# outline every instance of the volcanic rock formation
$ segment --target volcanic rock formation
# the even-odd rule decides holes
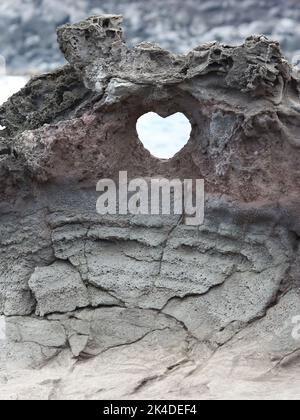
[[[214,40],[235,45],[241,44],[247,36],[254,34],[263,34],[273,39],[279,40],[284,53],[296,63],[300,58],[300,31],[299,27],[300,5],[298,0],[197,0],[163,0],[93,0],[0,0],[0,53],[6,60],[8,72],[16,72],[22,75],[50,70],[64,64],[64,58],[60,53],[55,40],[55,28],[60,25],[85,19],[87,16],[113,13],[123,15],[127,41],[131,46],[143,41],[156,42],[170,51],[183,53],[200,44]]]
[[[66,25],[58,29],[59,46],[70,64],[56,71],[34,78],[0,108],[1,139],[0,312],[5,315],[9,365],[35,368],[62,363],[59,373],[48,373],[47,382],[31,372],[31,395],[48,398],[74,397],[146,397],[165,396],[178,397],[224,396],[224,389],[211,386],[222,373],[226,379],[227,394],[241,388],[240,381],[253,380],[251,392],[259,392],[259,385],[267,392],[268,375],[279,375],[275,388],[299,397],[299,378],[289,375],[290,365],[296,373],[300,344],[293,332],[293,321],[300,313],[299,271],[300,203],[300,87],[298,74],[283,57],[279,45],[263,37],[251,37],[240,47],[225,46],[216,42],[200,46],[186,55],[175,55],[147,42],[130,49],[123,40],[121,16],[96,16],[74,25]],[[204,179],[206,191],[205,222],[200,227],[186,226],[181,216],[101,215],[96,214],[96,183],[101,178],[117,179],[120,171],[128,171],[129,178],[152,177]],[[157,160],[142,145],[136,133],[136,120],[150,110],[164,117],[180,111],[191,121],[192,132],[188,144],[170,160]],[[6,378],[0,394],[24,396],[24,392]],[[123,369],[123,380],[113,380],[117,375]],[[93,375],[101,370],[101,378]]]

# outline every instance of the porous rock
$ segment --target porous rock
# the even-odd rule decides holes
[[[33,293],[37,302],[36,314],[43,316],[48,313],[61,312],[67,312],[82,307],[87,306],[89,302],[88,299],[87,290],[81,279],[80,274],[71,265],[64,262],[56,262],[51,265],[46,267],[37,267],[29,280],[29,286]]]

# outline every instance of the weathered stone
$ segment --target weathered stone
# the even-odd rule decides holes
[[[6,363],[13,369],[26,369],[30,368],[33,369],[41,367],[50,360],[56,356],[60,353],[60,349],[51,347],[44,347],[36,343],[32,342],[18,343],[20,342],[10,342],[7,347],[7,356]]]
[[[240,46],[246,36],[262,32],[273,39],[280,39],[285,53],[290,58],[299,54],[299,43],[300,37],[298,29],[300,14],[299,3],[295,0],[269,0],[265,1],[255,0],[248,1],[232,0],[224,2],[217,0],[185,0],[184,8],[179,0],[165,0],[158,5],[156,1],[146,2],[142,0],[101,0],[101,4],[96,0],[67,0],[63,2],[56,0],[49,2],[42,0],[37,4],[35,0],[1,0],[1,7],[0,26],[1,30],[0,41],[2,48],[1,53],[6,58],[8,71],[27,74],[48,71],[64,63],[55,39],[55,30],[58,25],[83,19],[88,15],[97,14],[100,10],[104,13],[115,13],[124,15],[124,27],[128,41],[131,45],[143,41],[154,41],[171,51],[186,51],[200,42],[209,42],[216,39],[223,43],[233,43]]]
[[[73,335],[69,338],[69,342],[72,353],[75,357],[77,357],[84,352],[85,349],[87,345],[89,338],[89,336],[87,335]]]
[[[59,322],[27,317],[9,317],[6,322],[6,335],[8,340],[7,357],[8,363],[13,366],[37,368],[55,356],[58,355],[62,348],[67,345],[67,339],[65,331],[63,327]]]
[[[56,262],[51,265],[46,267],[37,267],[29,280],[29,285],[37,301],[36,313],[41,316],[55,312],[68,312],[81,307],[88,306],[89,302],[88,299],[87,290],[82,281],[80,275],[71,265],[64,262]]]
[[[27,317],[11,317],[7,319],[6,326],[6,333],[9,340],[18,343],[35,343],[41,346],[48,347],[63,347],[66,343],[66,334],[64,329],[59,322],[49,321],[42,319]]]
[[[90,387],[90,396],[112,397],[161,395],[157,384],[161,381],[172,396],[172,381],[186,397],[192,396],[182,389],[189,383],[194,396],[197,388],[209,393],[198,373],[203,367],[211,383],[212,360],[221,365],[224,377],[232,375],[235,367],[244,374],[248,367],[253,378],[283,366],[274,357],[294,365],[299,343],[288,335],[293,323],[286,313],[296,314],[299,300],[300,174],[299,166],[300,124],[299,76],[283,57],[278,43],[261,36],[252,37],[239,47],[228,47],[216,42],[199,46],[186,55],[170,53],[153,44],[143,43],[130,49],[122,37],[121,17],[117,16],[100,16],[58,29],[59,44],[70,64],[62,69],[36,78],[0,108],[1,137],[7,148],[0,161],[1,188],[0,295],[0,313],[19,316],[8,318],[9,351],[13,361],[23,355],[27,365],[38,366],[60,353],[53,363],[69,360],[93,357],[102,374],[104,361],[116,357],[144,370],[113,392],[100,380],[98,390]],[[205,220],[202,226],[186,226],[184,216],[109,215],[101,216],[96,213],[96,182],[101,178],[118,179],[119,170],[127,170],[130,178],[205,179],[206,190]],[[137,137],[136,121],[144,112],[153,111],[164,117],[176,112],[185,113],[192,125],[191,136],[186,146],[170,160],[153,158]],[[237,355],[249,345],[253,362],[235,362],[230,355]],[[63,394],[69,396],[68,382],[66,378]],[[85,363],[77,368],[84,377]],[[153,353],[163,361],[153,361]]]
[[[175,332],[181,330],[181,326],[176,320],[170,319],[163,314],[159,314],[154,311],[148,310],[120,308],[116,306],[111,308],[101,308],[94,310],[84,310],[76,315],[78,319],[83,320],[88,322],[90,326],[88,341],[83,353],[87,355],[97,355],[112,348],[130,344],[143,339],[146,336],[154,331],[172,330]]]

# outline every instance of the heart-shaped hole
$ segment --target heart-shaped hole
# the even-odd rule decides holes
[[[179,112],[164,118],[154,112],[150,112],[143,115],[138,119],[136,127],[139,138],[146,149],[150,151],[153,156],[163,159],[170,159],[184,147],[189,140],[192,128],[190,122],[186,116]]]

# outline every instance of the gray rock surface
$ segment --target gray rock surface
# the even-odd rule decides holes
[[[0,185],[0,313],[6,315],[7,355],[8,368],[0,368],[0,397],[57,399],[64,398],[190,398],[257,397],[263,390],[265,399],[282,392],[282,396],[299,397],[299,345],[294,322],[300,310],[299,302],[300,174],[299,170],[300,124],[299,72],[284,59],[279,44],[261,36],[248,38],[242,46],[232,47],[214,43],[202,45],[187,54],[173,54],[147,42],[129,50],[123,38],[120,16],[100,16],[58,29],[59,45],[69,62],[67,66],[32,80],[0,108],[0,125],[7,127],[1,131]],[[205,223],[198,227],[185,225],[185,216],[98,215],[96,211],[96,182],[102,178],[118,179],[119,170],[127,170],[129,178],[158,176],[170,179],[206,179]],[[158,160],[143,147],[136,132],[136,119],[150,110],[165,116],[180,111],[190,119],[193,128],[187,145],[170,160]]]
[[[287,0],[283,2],[279,0],[241,0],[185,0],[184,5],[178,0],[166,0],[162,2],[155,0],[146,1],[138,0],[66,0],[62,2],[57,0],[48,1],[44,0],[2,0],[0,7],[0,52],[6,59],[9,72],[28,73],[53,69],[64,62],[56,45],[55,34],[56,27],[66,23],[78,21],[93,15],[106,14],[122,14],[125,18],[125,27],[128,40],[131,46],[143,41],[155,42],[174,52],[186,52],[200,44],[214,40],[235,45],[242,44],[245,38],[253,34],[264,34],[275,40],[280,41],[284,51],[289,58],[299,55],[299,43],[300,37],[299,26],[300,8],[298,0]]]
[[[67,312],[78,308],[87,306],[89,302],[87,290],[77,270],[73,268],[73,266],[64,262],[56,262],[47,267],[37,267],[29,280],[29,286],[32,291],[37,302],[36,313],[38,315],[43,316],[48,313],[61,312]]]

